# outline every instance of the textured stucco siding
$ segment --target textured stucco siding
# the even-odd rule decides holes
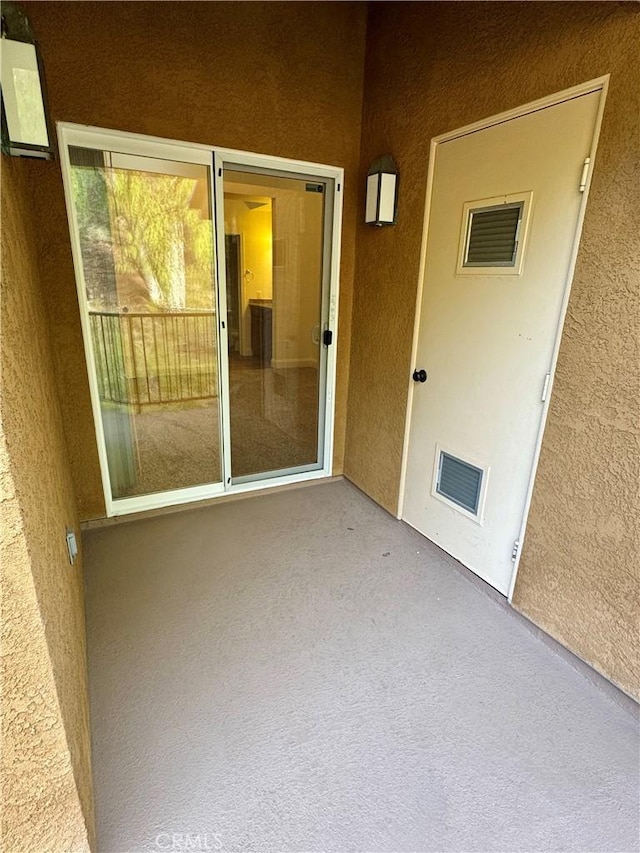
[[[2,157],[2,395],[1,414],[2,436],[2,582],[3,849],[7,851],[88,850],[93,834],[93,820],[82,572],[81,557],[71,568],[66,554],[65,527],[79,529],[54,377],[34,246],[34,235],[28,205],[28,185],[32,163]]]
[[[640,14],[635,17],[636,24],[615,48],[627,59],[629,73],[613,74],[566,322],[521,565],[514,596],[514,605],[635,697],[640,698],[640,345],[640,62]]]
[[[23,4],[41,45],[53,121],[68,121],[345,167],[343,238],[340,277],[339,335],[334,458],[334,474],[343,471],[352,293],[355,258],[355,231],[366,16],[365,3],[256,3],[37,2]],[[72,472],[82,520],[104,515],[105,511],[82,342],[79,315],[59,163],[34,165],[33,198],[55,365]]]
[[[397,506],[430,141],[434,136],[610,72],[611,81],[597,159],[514,601],[516,607],[627,691],[638,693],[637,571],[640,558],[635,528],[640,512],[638,492],[638,258],[640,253],[638,116],[640,19],[636,3],[373,3],[369,15],[362,136],[361,189],[369,163],[385,151],[397,158],[400,175],[399,223],[393,228],[358,227],[345,472],[356,484],[393,513]]]

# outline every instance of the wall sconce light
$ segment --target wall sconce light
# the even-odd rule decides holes
[[[0,82],[2,109],[1,124],[2,152],[13,156],[35,157],[43,159],[53,159],[52,135],[46,105],[41,61],[32,31],[26,16],[11,3],[2,1],[0,51]]]
[[[398,171],[394,159],[389,155],[385,155],[375,160],[368,172],[367,181],[365,217],[365,223],[379,226],[396,224],[397,204]]]

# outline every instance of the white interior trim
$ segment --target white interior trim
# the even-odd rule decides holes
[[[420,262],[418,278],[411,359],[408,372],[410,378],[411,366],[416,364],[425,279],[427,246],[437,147],[443,143],[529,114],[592,92],[601,92],[590,157],[591,162],[581,204],[558,324],[550,372],[551,376],[548,393],[542,409],[540,423],[519,538],[520,546],[512,574],[508,595],[508,602],[512,600],[527,522],[550,401],[553,382],[579,246],[602,121],[610,75],[608,74],[573,87],[553,94],[521,106],[432,138],[430,148]],[[413,398],[415,384],[409,377],[397,518],[403,518]]]

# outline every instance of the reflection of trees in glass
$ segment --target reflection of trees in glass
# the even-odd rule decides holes
[[[183,309],[188,305],[195,308],[211,308],[213,300],[212,283],[212,237],[210,220],[202,218],[200,209],[189,207],[197,181],[189,178],[114,168],[97,169],[73,168],[73,175],[75,200],[82,243],[92,243],[94,255],[103,241],[109,241],[115,267],[120,276],[137,276],[144,284],[151,307],[172,311]]]
[[[106,173],[114,235],[116,239],[116,265],[119,272],[135,272],[145,281],[151,303],[168,310],[176,310],[186,307],[187,279],[198,291],[203,287],[211,291],[211,228],[209,222],[201,219],[199,211],[189,208],[189,202],[196,184],[194,180],[182,177],[137,172],[131,170],[109,169]]]
[[[109,308],[117,307],[116,280],[111,233],[111,226],[104,169],[100,168],[73,165],[71,172],[72,184],[82,257],[85,284],[89,301],[94,307]]]

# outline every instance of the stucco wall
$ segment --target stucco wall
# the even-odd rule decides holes
[[[638,220],[638,117],[640,16],[635,3],[375,3],[370,5],[362,134],[361,186],[369,163],[382,153],[392,153],[400,168],[399,224],[391,229],[358,226],[348,424],[345,471],[356,484],[393,513],[397,504],[430,139],[434,136],[604,74],[612,73],[600,144],[514,602],[519,609],[630,693],[638,691],[637,570],[639,558],[634,528],[640,511],[638,492],[638,259],[640,251]]]
[[[346,332],[339,340],[336,400],[335,473],[341,472],[343,462],[355,243],[354,239],[366,16],[364,3],[278,3],[35,2],[23,4],[42,48],[52,120],[75,122],[342,166],[346,169],[339,325]],[[33,187],[34,207],[61,404],[70,451],[71,466],[82,520],[105,514],[82,343],[59,163],[49,163],[34,169]]]
[[[57,396],[34,245],[34,234],[27,202],[32,163],[2,157],[2,403],[0,408],[2,433],[2,583],[3,849],[8,851],[87,850],[93,835],[93,818],[86,669],[82,569],[80,557],[71,568],[66,555],[65,528],[79,528]]]

